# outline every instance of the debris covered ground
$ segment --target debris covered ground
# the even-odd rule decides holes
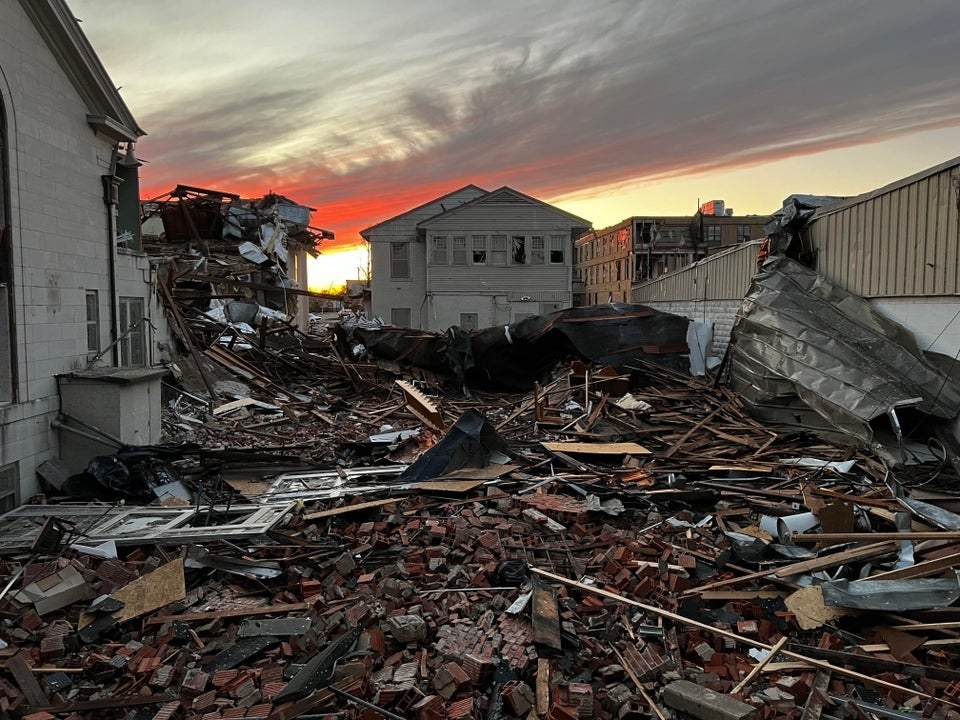
[[[280,197],[252,207],[227,194],[181,186],[155,208],[168,231],[149,245],[164,261],[158,287],[177,342],[164,399],[165,445],[120,449],[5,517],[1,524],[0,712],[30,719],[218,720],[230,718],[613,719],[695,717],[703,720],[960,717],[959,598],[960,518],[955,451],[887,387],[890,402],[858,416],[854,433],[813,436],[803,421],[774,425],[747,414],[746,400],[789,419],[798,398],[836,413],[830,374],[778,375],[779,355],[765,368],[745,340],[762,344],[779,310],[743,312],[733,357],[738,393],[715,378],[694,379],[685,370],[687,321],[637,306],[579,308],[470,334],[383,328],[356,318],[304,332],[287,316],[288,284],[285,251],[315,247],[319,235],[282,217],[300,207]],[[955,417],[954,388],[930,368],[936,416]],[[888,418],[895,432],[895,453],[881,444]],[[880,345],[868,337],[854,350]]]
[[[960,707],[960,668],[955,654],[960,540],[956,500],[937,491],[956,487],[956,472],[941,457],[916,449],[917,461],[892,473],[874,457],[799,434],[781,434],[747,416],[733,392],[650,364],[630,378],[577,364],[564,366],[554,382],[521,395],[444,394],[429,382],[402,380],[375,362],[344,362],[331,342],[311,336],[299,374],[288,367],[283,397],[268,391],[282,379],[264,360],[257,366],[270,385],[255,384],[250,402],[224,402],[211,411],[186,394],[173,393],[165,414],[172,439],[199,443],[172,463],[192,499],[140,507],[100,504],[26,506],[8,517],[1,543],[6,574],[0,707],[25,717],[226,718],[360,717],[445,718],[666,718],[682,713],[704,718],[878,717],[892,711],[947,718]]]

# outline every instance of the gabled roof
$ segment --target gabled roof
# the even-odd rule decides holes
[[[413,208],[360,231],[359,233],[364,239],[368,239],[367,234],[376,229],[386,224],[393,222],[423,209],[430,205],[444,200],[462,192],[472,189],[485,194],[489,192],[473,184],[469,184],[456,190],[450,192],[442,196],[435,198]]]
[[[80,27],[78,22],[64,0],[19,0],[22,7],[86,105],[89,111],[87,118],[92,128],[117,141],[134,141],[146,133],[137,123]]]
[[[589,221],[569,213],[536,198],[527,195],[507,186],[504,186],[447,211],[431,217],[419,223],[418,230],[439,219],[461,211],[469,207],[501,201],[519,200],[548,209],[552,212],[562,215],[583,227],[588,228],[593,225]]]

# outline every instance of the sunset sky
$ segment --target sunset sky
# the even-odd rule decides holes
[[[287,0],[269,3],[250,0],[67,0],[147,136],[138,144],[144,197],[157,196],[181,183],[252,195],[276,191],[315,208],[314,223],[337,233],[310,271],[314,288],[357,274],[366,265],[357,231],[470,182],[489,189],[509,185],[605,227],[632,215],[693,213],[698,200],[721,198],[739,214],[769,214],[792,192],[851,196],[960,155],[960,84],[956,79],[956,50],[960,45],[960,4],[949,0],[798,1],[570,0],[418,0],[404,4],[389,0]]]

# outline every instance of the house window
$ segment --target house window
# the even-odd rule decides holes
[[[471,237],[472,257],[472,264],[477,265],[487,265],[487,235],[474,235]]]
[[[410,279],[409,249],[409,244],[402,242],[395,242],[390,243],[391,251],[391,279]]]
[[[526,264],[526,259],[525,236],[512,236],[512,264]]]
[[[435,236],[432,241],[431,265],[444,265],[448,264],[448,239],[444,236]]]
[[[452,263],[454,265],[467,265],[466,240],[466,236],[455,236],[452,238],[453,242]]]
[[[465,331],[474,331],[478,329],[478,313],[460,313],[460,327]]]
[[[507,235],[493,235],[491,239],[492,243],[491,248],[491,265],[503,266],[507,264]]]
[[[737,242],[740,243],[747,242],[751,240],[751,225],[737,225]]]
[[[411,308],[391,308],[391,324],[395,326],[407,328],[411,327]]]
[[[561,235],[552,235],[550,238],[550,264],[564,264],[565,260],[565,253],[564,249],[565,245],[565,238]]]
[[[531,243],[530,264],[541,265],[545,263],[545,241],[543,236],[531,236]]]
[[[722,231],[722,227],[717,225],[709,225],[705,227],[705,241],[707,246],[719,246],[721,242]]]
[[[99,336],[100,332],[99,321],[99,299],[97,290],[86,290],[86,323],[87,345],[87,352],[96,353],[99,351]]]
[[[144,314],[144,299],[140,297],[119,297],[119,319],[121,339],[119,343],[120,353],[120,365],[127,367],[143,367],[146,363],[146,334],[144,328],[145,321]]]

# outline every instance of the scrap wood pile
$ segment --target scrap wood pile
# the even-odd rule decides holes
[[[891,470],[871,455],[795,434],[781,434],[750,419],[726,390],[648,366],[645,385],[630,387],[615,373],[578,367],[526,395],[438,398],[425,384],[385,382],[382,369],[369,365],[339,370],[362,379],[365,391],[348,399],[329,393],[292,401],[265,394],[217,414],[197,409],[191,428],[206,447],[183,479],[193,498],[160,506],[30,505],[5,515],[0,536],[4,575],[0,709],[36,720],[54,717],[185,718],[399,717],[404,718],[667,718],[955,717],[960,705],[956,568],[960,564],[960,502],[940,490],[956,488],[957,474],[941,455],[913,448],[917,464]],[[236,444],[266,417],[273,417],[270,448]]]
[[[330,231],[309,226],[312,209],[275,194],[248,201],[235,194],[181,185],[169,193],[143,205],[144,248],[158,267],[157,291],[170,320],[171,331],[184,357],[173,365],[176,375],[188,374],[184,384],[192,383],[206,395],[218,399],[224,391],[218,388],[218,372],[236,374],[265,391],[287,395],[278,381],[290,377],[323,374],[327,363],[319,362],[315,352],[327,346],[294,326],[294,318],[300,298],[340,298],[310,291],[296,281],[305,278],[306,256],[317,257],[322,240],[334,238]]]

